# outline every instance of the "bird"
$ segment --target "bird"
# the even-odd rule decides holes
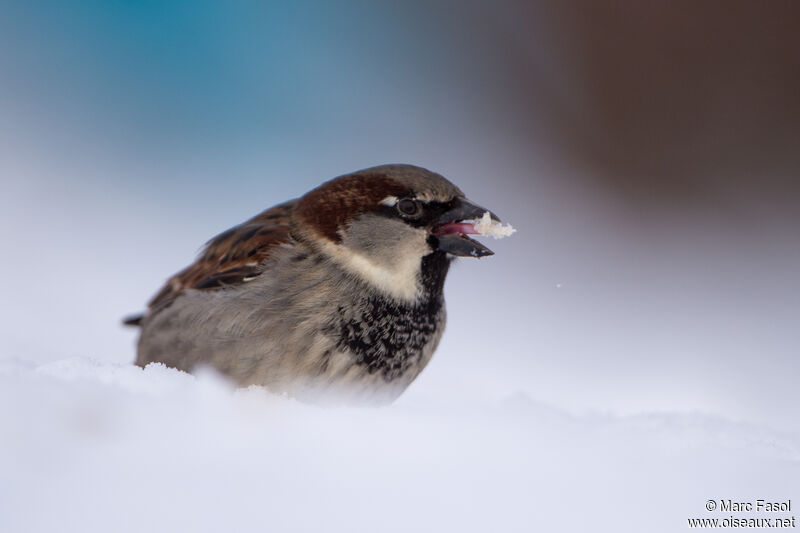
[[[457,257],[486,257],[494,252],[469,236],[481,233],[471,221],[486,215],[493,225],[500,222],[495,214],[467,199],[462,191],[440,174],[409,164],[390,164],[360,170],[331,179],[297,199],[274,206],[209,240],[191,265],[172,276],[148,304],[147,311],[124,322],[141,328],[135,364],[140,367],[156,362],[188,372],[204,366],[213,368],[241,387],[259,385],[272,392],[310,403],[361,404],[386,404],[394,402],[427,365],[442,338],[446,317],[443,287],[452,260]]]

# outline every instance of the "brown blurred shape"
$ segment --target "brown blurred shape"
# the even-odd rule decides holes
[[[510,61],[506,85],[516,91],[513,101],[525,122],[517,125],[549,139],[564,158],[581,166],[611,194],[640,207],[740,206],[751,201],[790,207],[800,198],[800,9],[800,1],[685,1],[607,2],[582,1],[514,3],[494,12],[495,37],[502,41]],[[527,49],[523,55],[513,50],[521,45]]]

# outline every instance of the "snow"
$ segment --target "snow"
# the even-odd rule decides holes
[[[420,398],[410,392],[397,404],[383,408],[325,408],[302,404],[255,387],[238,390],[209,370],[194,376],[156,364],[141,368],[77,357],[40,365],[24,360],[0,359],[0,531],[5,533],[51,531],[621,531],[673,531],[686,529],[687,517],[727,517],[729,513],[707,513],[706,500],[724,498],[781,501],[797,496],[800,473],[800,437],[795,433],[694,412],[646,413],[630,416],[591,413],[578,415],[534,401],[519,391],[496,401]]]
[[[505,224],[492,220],[491,215],[487,210],[483,215],[474,225],[475,230],[482,236],[490,236],[496,239],[500,239],[511,235],[517,231],[509,224]]]

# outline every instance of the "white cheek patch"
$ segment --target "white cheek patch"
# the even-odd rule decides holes
[[[489,212],[488,211],[483,214],[483,216],[472,225],[479,235],[486,236],[490,236],[496,239],[500,239],[511,235],[517,231],[509,224],[505,224],[492,220]]]
[[[380,291],[399,300],[411,303],[416,302],[420,297],[422,293],[420,285],[420,255],[412,253],[404,254],[402,260],[390,263],[380,263],[350,249],[346,249],[329,241],[324,243],[323,247],[328,256],[341,267],[367,282]]]

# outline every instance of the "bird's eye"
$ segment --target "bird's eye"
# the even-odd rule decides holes
[[[402,199],[397,203],[397,207],[401,214],[405,216],[414,216],[420,214],[421,210],[421,207],[418,201],[411,199],[405,198],[407,199]]]

